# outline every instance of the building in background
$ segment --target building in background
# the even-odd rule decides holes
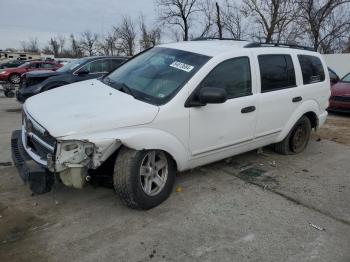
[[[20,52],[6,51],[0,50],[0,63],[4,63],[8,62],[12,60],[25,60],[23,61],[30,60],[41,60],[54,59],[54,57],[53,55],[49,55],[37,53],[24,52]]]
[[[341,78],[343,77],[350,72],[350,53],[346,54],[328,54],[324,55],[325,60],[327,64],[332,70],[336,72],[337,75]]]

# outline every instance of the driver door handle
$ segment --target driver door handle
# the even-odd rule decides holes
[[[246,107],[242,109],[241,110],[242,115],[243,114],[252,112],[256,110],[256,107],[254,106],[248,106],[250,107]]]
[[[302,101],[302,97],[300,96],[296,97],[295,96],[292,100],[293,104],[294,103]]]

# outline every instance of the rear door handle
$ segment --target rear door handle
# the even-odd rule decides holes
[[[254,106],[248,106],[250,107],[246,107],[242,109],[241,108],[241,113],[244,114],[244,113],[248,113],[252,112],[256,110],[256,107]]]
[[[302,97],[300,96],[296,97],[295,96],[292,100],[293,104],[294,103],[302,101]]]

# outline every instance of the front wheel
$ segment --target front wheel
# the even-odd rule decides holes
[[[287,136],[284,140],[274,145],[275,151],[282,154],[286,155],[297,154],[303,152],[306,147],[309,141],[310,136],[312,127],[309,118],[305,116],[302,116],[294,126]]]
[[[160,204],[167,199],[171,192],[175,183],[176,171],[175,164],[171,157],[161,150],[146,150],[138,151],[126,148],[122,148],[118,155],[115,163],[113,179],[114,187],[116,191],[121,198],[129,207],[137,209],[150,209]]]
[[[21,76],[19,74],[13,73],[15,74],[11,74],[9,78],[9,82],[12,84],[20,84],[21,80]]]

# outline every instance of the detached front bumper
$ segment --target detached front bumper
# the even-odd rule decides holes
[[[20,176],[25,183],[29,182],[30,189],[35,193],[40,194],[45,193],[50,191],[55,179],[53,174],[51,173],[44,167],[32,160],[25,150],[23,144],[22,139],[22,135],[21,130],[16,130],[12,133],[11,142],[12,158]]]

